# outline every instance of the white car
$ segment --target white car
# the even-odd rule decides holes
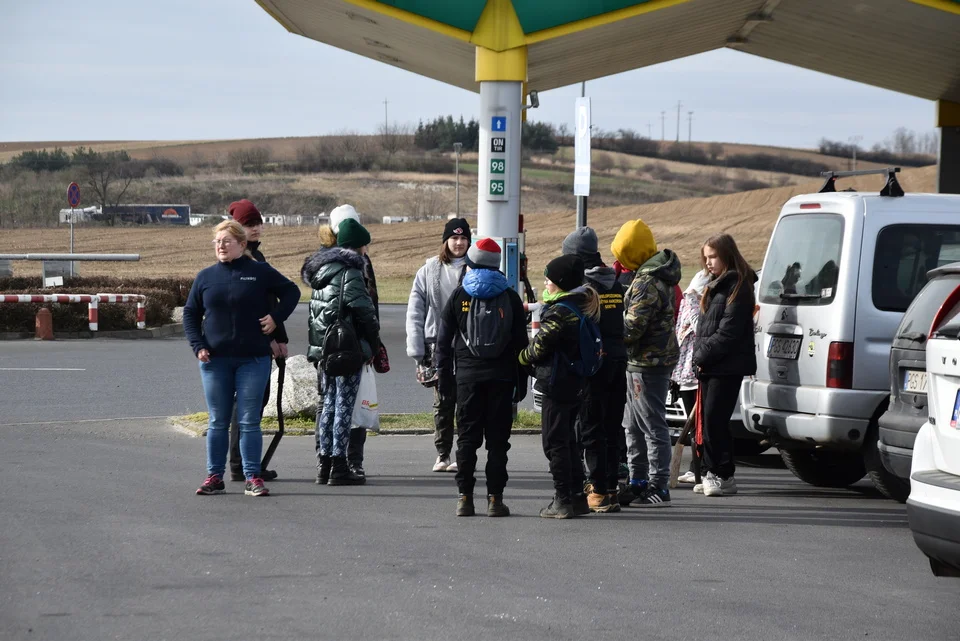
[[[914,444],[910,477],[911,490],[907,503],[908,519],[917,545],[929,558],[932,571],[937,576],[960,577],[960,286],[944,302],[932,323],[926,348],[927,385],[929,421],[921,427]]]

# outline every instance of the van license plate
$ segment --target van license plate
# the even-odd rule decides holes
[[[927,387],[927,374],[925,371],[911,370],[906,370],[904,376],[903,391],[911,393],[926,393]]]
[[[770,338],[767,353],[767,357],[780,359],[795,360],[798,358],[802,340],[801,338],[787,337],[778,337],[774,336]]]

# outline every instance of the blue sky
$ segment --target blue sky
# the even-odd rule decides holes
[[[479,110],[479,96],[288,33],[252,0],[171,0],[156,2],[33,0],[29,2],[0,1],[0,141],[37,140],[178,140],[320,135],[344,131],[371,132],[383,121],[386,98],[391,123],[410,123],[448,113],[469,118]],[[693,110],[693,139],[813,148],[821,137],[844,141],[858,134],[866,147],[887,137],[900,125],[923,133],[933,130],[934,106],[931,102],[776,63],[727,49],[588,82],[587,91],[593,100],[593,125],[606,130],[629,128],[660,138],[660,113],[665,109],[667,140],[676,136],[676,103],[682,101],[681,137],[687,136],[687,112]],[[572,125],[578,85],[543,93],[533,119]]]

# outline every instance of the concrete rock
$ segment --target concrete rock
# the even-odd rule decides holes
[[[171,317],[172,322],[177,323],[183,323],[183,307],[181,306],[179,307],[174,307],[172,312]]]
[[[304,355],[298,355],[287,358],[282,403],[284,416],[289,417],[303,413],[312,414],[316,412],[318,400],[317,381],[317,371]],[[264,411],[264,416],[277,417],[276,403],[279,371],[274,364],[270,382],[270,401]]]

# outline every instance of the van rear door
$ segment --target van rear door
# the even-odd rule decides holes
[[[843,340],[847,333],[852,334],[852,314],[843,314],[843,301],[855,298],[856,292],[843,283],[855,283],[856,261],[847,260],[851,247],[859,246],[859,230],[842,213],[845,203],[831,203],[829,198],[822,203],[793,203],[780,219],[771,239],[763,269],[758,295],[759,309],[755,330],[758,366],[757,379],[770,381],[767,399],[755,398],[758,404],[779,410],[817,413],[817,399],[810,389],[806,392],[799,387],[823,387],[826,383],[829,342]],[[816,204],[817,209],[806,209],[810,204]]]

